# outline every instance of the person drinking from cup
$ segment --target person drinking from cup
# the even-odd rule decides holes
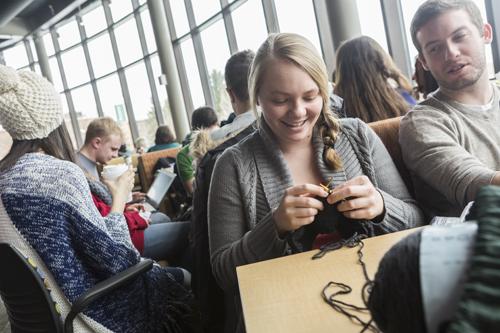
[[[118,185],[120,178],[113,180],[119,172],[129,167],[125,165],[107,166],[105,164],[118,156],[118,151],[123,139],[122,131],[116,121],[108,117],[102,117],[94,120],[88,125],[84,145],[76,155],[78,164],[86,173],[95,204],[103,216],[107,216],[113,199],[111,188]],[[157,260],[166,260],[171,264],[178,265],[189,269],[188,254],[188,244],[189,222],[185,221],[179,222],[171,222],[165,214],[158,212],[153,213],[149,219],[143,218],[139,213],[144,209],[142,204],[127,204],[123,212],[127,222],[133,243],[142,255]],[[97,163],[104,165],[102,182],[99,176],[97,169]],[[187,273],[185,281],[189,280]]]

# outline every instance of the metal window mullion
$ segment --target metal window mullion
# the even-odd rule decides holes
[[[59,43],[57,33],[54,29],[50,29],[50,32],[54,48],[56,58],[63,86],[63,90],[66,98],[69,113],[72,125],[75,138],[77,142],[77,147],[81,147],[83,143],[80,130],[77,116],[76,112],[72,98],[71,92],[68,87],[67,81],[63,64],[62,63],[61,52]]]
[[[135,141],[139,137],[139,133],[138,128],[132,108],[132,104],[124,70],[122,66],[120,58],[117,44],[114,32],[114,28],[110,6],[109,8],[109,2],[103,1],[103,7],[105,14],[106,21],[108,26],[108,31],[112,47],[114,57],[117,68],[117,72],[119,79],[126,110],[128,118],[133,141]]]
[[[140,7],[138,0],[132,0],[134,10],[134,14],[142,51],[143,55],[144,62],[152,96],[152,100],[156,119],[158,125],[165,125],[165,119],[161,107],[161,105],[156,87],[154,75],[152,68],[151,61],[147,47],[146,39],[142,22],[141,13],[138,9]]]
[[[210,106],[215,107],[214,99],[212,95],[212,91],[210,83],[210,78],[204,54],[203,46],[200,33],[196,26],[193,8],[192,5],[191,0],[185,0],[186,10],[191,31],[194,50],[200,76],[201,83],[205,99],[205,104]]]
[[[400,0],[380,0],[388,47],[391,55],[398,68],[411,80],[413,70],[412,69],[412,61],[410,58],[410,54],[405,29],[403,14],[402,5]]]
[[[178,36],[176,31],[169,0],[165,0],[163,1],[166,14],[167,22],[171,36],[170,37],[173,44],[174,54],[177,68],[185,106],[189,124],[190,124],[191,120],[191,115],[194,108],[193,102],[186,71],[181,47],[180,42],[174,43],[173,40]]]
[[[90,52],[89,53],[87,38],[85,28],[83,25],[82,19],[80,15],[76,15],[76,23],[77,23],[82,43],[81,43],[87,65],[90,81],[94,96],[94,101],[96,105],[99,118],[104,116],[104,115],[95,79],[95,75],[93,70],[93,66],[91,61]]]
[[[327,9],[325,1],[329,0],[313,0],[313,4],[315,15],[318,32],[321,46],[322,55],[324,60],[327,67],[328,73],[333,73],[335,66],[335,50],[333,42],[333,38],[328,17]]]
[[[26,38],[24,39],[23,40],[23,44],[24,44],[28,59],[30,68],[33,71],[35,71],[35,63],[31,46],[28,39]]]
[[[183,91],[184,100],[189,123],[191,122],[191,115],[194,110],[194,106],[189,86],[188,78],[187,77],[187,73],[185,69],[185,64],[183,58],[182,50],[180,44],[175,44],[177,45],[173,45],[175,57],[176,59],[179,76],[182,91]]]
[[[492,27],[496,27],[496,29],[493,29],[493,40],[491,44],[492,51],[493,57],[494,69],[495,73],[500,72],[500,7],[498,4],[498,0],[485,0],[485,4],[487,17],[488,22],[490,23]]]
[[[276,33],[280,31],[278,18],[275,5],[274,0],[262,0],[263,9],[267,28],[268,33]]]
[[[220,0],[220,4],[222,9],[222,13],[227,35],[228,43],[230,51],[230,54],[233,54],[238,51],[237,39],[236,38],[231,12],[228,5],[228,0]]]

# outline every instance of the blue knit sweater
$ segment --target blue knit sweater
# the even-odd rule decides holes
[[[139,262],[141,258],[131,242],[127,226],[122,214],[111,214],[106,218],[102,218],[92,201],[88,184],[82,171],[76,164],[39,153],[31,153],[23,155],[12,168],[0,174],[0,196],[3,207],[0,211],[0,224],[12,223],[21,240],[27,242],[37,253],[62,291],[67,300],[72,303],[85,291],[99,282]],[[163,269],[155,265],[153,269],[125,287],[119,289],[91,304],[83,314],[110,330],[118,332],[166,332],[183,330],[177,323],[190,311],[187,305],[191,297],[185,290],[173,281],[171,276]],[[7,242],[14,243],[19,242],[11,235]],[[0,236],[0,241],[6,241],[5,233]]]

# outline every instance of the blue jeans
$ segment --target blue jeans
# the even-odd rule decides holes
[[[186,262],[182,263],[186,257],[189,246],[188,241],[188,237],[190,226],[190,221],[183,221],[181,222],[170,222],[151,224],[145,229],[144,236],[144,247],[143,256],[149,258],[156,260],[167,260],[172,265],[178,265],[189,270],[189,263]]]

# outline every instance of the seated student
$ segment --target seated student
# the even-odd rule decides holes
[[[399,137],[403,160],[408,168],[414,181],[415,195],[429,215],[446,216],[458,216],[468,202],[474,199],[480,188],[486,185],[500,185],[500,132],[498,126],[500,122],[500,88],[490,81],[486,63],[485,46],[491,43],[493,36],[491,25],[483,21],[479,8],[473,0],[433,0],[424,2],[417,10],[411,24],[411,30],[413,43],[419,52],[419,58],[425,69],[430,71],[439,85],[439,89],[429,95],[427,99],[415,106],[401,121]]]
[[[123,212],[130,232],[133,243],[143,256],[157,260],[166,260],[174,264],[180,264],[180,260],[188,249],[189,222],[185,221],[179,222],[170,222],[170,218],[161,212],[153,212],[147,221],[138,213],[145,208],[139,203],[128,203]],[[101,181],[97,171],[97,162],[103,165],[117,156],[120,145],[123,140],[123,134],[118,124],[112,118],[102,117],[94,120],[88,124],[85,139],[85,143],[77,154],[78,163],[86,173],[94,202],[100,213],[105,217],[110,211],[113,200],[113,193],[110,188],[113,184]],[[145,194],[139,192],[134,195],[140,200]],[[182,263],[185,268],[189,267],[188,263]]]
[[[319,225],[314,220],[323,210],[333,213],[324,217],[332,239],[350,236],[355,230],[371,236],[413,227],[423,223],[422,213],[411,197],[387,151],[377,135],[364,123],[356,119],[336,119],[329,109],[328,81],[325,64],[312,44],[305,38],[295,34],[271,34],[259,49],[252,65],[249,78],[250,97],[254,110],[258,104],[262,111],[257,130],[235,145],[225,150],[216,163],[210,186],[208,205],[210,248],[213,272],[220,286],[234,302],[233,308],[237,310],[238,332],[244,331],[238,294],[236,267],[242,265],[283,256],[291,252],[291,244],[309,226]],[[328,191],[321,187],[321,183],[331,185]]]
[[[175,141],[175,137],[170,128],[166,125],[158,126],[155,136],[155,145],[149,148],[147,152],[152,152],[167,149],[175,148],[180,147],[179,143]]]
[[[372,316],[378,327],[385,333],[433,333],[500,332],[500,286],[497,281],[500,274],[500,265],[498,258],[500,247],[500,217],[498,206],[500,199],[500,187],[488,186],[481,189],[467,217],[468,222],[449,226],[429,226],[410,235],[393,246],[384,256],[380,263],[371,288],[367,304]]]
[[[134,143],[135,150],[137,154],[142,154],[146,152],[147,145],[144,137],[140,137],[136,139]]]
[[[412,88],[410,83],[397,67],[390,56],[376,41],[367,36],[361,36],[343,42],[336,53],[335,93],[343,98],[347,117],[355,117],[367,122],[371,122],[401,116],[407,113],[416,102],[412,95]]]
[[[226,87],[226,91],[230,99],[232,110],[235,115],[234,119],[229,123],[225,124],[219,129],[213,132],[211,136],[214,141],[226,140],[231,137],[236,135],[255,121],[255,114],[250,110],[248,91],[248,84],[247,80],[250,67],[255,55],[253,51],[249,50],[244,50],[235,53],[228,59],[225,66],[224,75]]]
[[[188,137],[186,145],[180,150],[176,157],[177,171],[179,177],[183,184],[187,194],[192,197],[194,177],[193,156],[191,154],[191,143],[193,139],[193,132],[191,132]],[[193,131],[197,131],[205,129],[209,131],[212,131],[218,128],[218,118],[214,109],[208,106],[204,106],[194,110],[192,114],[191,126]]]
[[[131,242],[128,230],[122,214],[127,196],[133,185],[133,171],[125,172],[113,188],[113,200],[111,212],[106,219],[98,213],[91,198],[89,186],[82,170],[74,162],[74,154],[71,141],[63,120],[63,113],[59,95],[49,82],[34,72],[17,72],[11,68],[0,65],[0,123],[14,140],[8,155],[0,161],[0,241],[14,245],[21,253],[30,258],[45,275],[48,286],[53,292],[60,293],[72,304],[81,294],[101,281],[138,263],[142,259]],[[161,331],[182,332],[196,331],[197,319],[192,306],[193,298],[174,278],[180,273],[178,269],[171,268],[167,270],[155,265],[152,269],[139,277],[128,285],[91,303],[75,323],[75,331],[89,331],[90,326],[99,331],[132,332],[157,332]],[[63,318],[67,315],[68,308],[62,305]]]

